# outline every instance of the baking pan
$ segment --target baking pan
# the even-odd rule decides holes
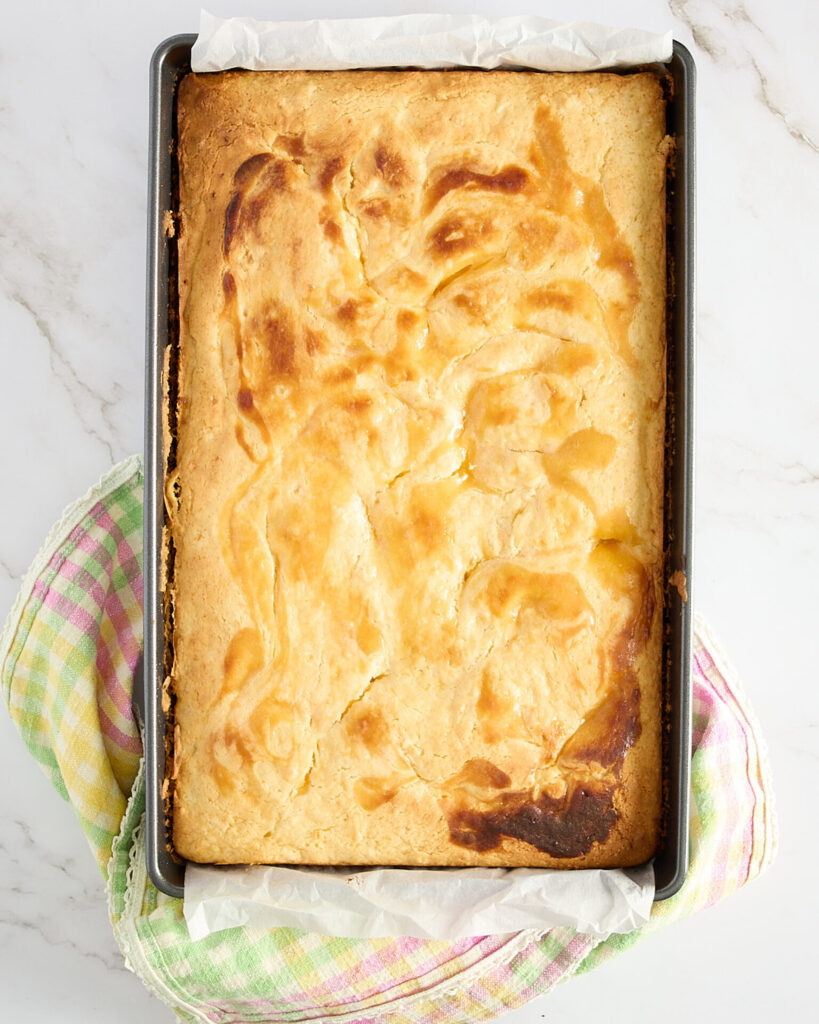
[[[674,573],[682,573],[685,586],[666,586],[664,611],[665,659],[664,761],[666,768],[664,840],[655,861],[656,901],[674,894],[684,882],[688,861],[688,812],[690,765],[690,679],[692,618],[693,410],[694,258],[694,62],[687,48],[675,41],[671,63],[647,68],[671,78],[667,131],[676,139],[675,160],[669,184],[669,302],[666,533],[666,584]],[[190,67],[190,54],[196,35],[177,35],[164,41],[152,56],[150,78],[150,108],[146,362],[144,537],[144,739],[146,766],[146,849],[148,874],[158,889],[176,898],[184,895],[184,864],[171,855],[162,791],[166,770],[166,716],[161,695],[167,673],[162,586],[162,535],[164,523],[163,368],[166,347],[173,344],[178,313],[176,306],[176,246],[172,232],[166,231],[167,212],[174,210],[175,192],[176,85]]]

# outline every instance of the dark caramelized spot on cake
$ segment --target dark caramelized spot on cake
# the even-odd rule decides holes
[[[266,319],[264,323],[264,335],[271,368],[274,374],[280,376],[289,375],[293,373],[295,365],[295,336],[289,320],[283,316],[273,316]]]
[[[262,169],[272,158],[272,153],[258,153],[245,160],[235,172],[233,180],[234,186],[238,189],[245,189],[255,178]]]
[[[363,213],[368,216],[374,219],[385,219],[390,216],[391,208],[390,201],[385,198],[375,198],[361,203]]]
[[[324,350],[327,340],[325,336],[308,328],[305,332],[305,348],[308,355],[313,355]]]
[[[341,155],[337,155],[326,162],[321,171],[319,177],[319,188],[324,193],[328,193],[336,176],[344,166],[344,159]]]
[[[361,310],[361,303],[353,299],[349,299],[337,308],[336,314],[337,318],[343,323],[349,324],[354,322],[358,317]]]
[[[288,187],[288,161],[281,159],[277,159],[270,163],[259,180],[259,187],[276,193],[280,193],[286,191]]]
[[[436,256],[447,257],[460,252],[477,247],[494,229],[492,222],[487,220],[468,222],[456,215],[445,219],[432,233],[430,239],[430,248]]]
[[[266,203],[266,192],[281,192],[287,189],[287,161],[273,158],[270,153],[262,153],[248,159],[239,167],[234,176],[236,187],[226,208],[222,248],[225,258],[229,256],[231,247],[240,229],[258,223]],[[261,193],[245,202],[249,193],[258,185]]]
[[[322,227],[325,235],[332,243],[341,244],[343,240],[343,233],[341,228],[336,221],[328,217],[322,221]]]
[[[576,296],[557,288],[547,287],[533,290],[527,297],[528,304],[535,309],[555,309],[567,313],[575,313],[578,308],[578,302]]]
[[[454,305],[465,312],[471,317],[475,319],[482,319],[483,314],[483,310],[480,304],[475,297],[467,293],[463,292],[456,295],[453,299]]]
[[[351,716],[347,721],[347,730],[350,735],[364,744],[368,751],[375,753],[382,749],[386,745],[388,738],[388,726],[382,714],[377,710],[367,710],[355,716]]]
[[[225,257],[229,256],[230,250],[236,231],[242,202],[243,194],[240,190],[236,190],[233,194],[226,208],[225,215],[225,222],[223,236],[223,253]]]
[[[375,154],[375,162],[378,173],[387,183],[396,188],[400,186],[406,179],[406,169],[403,161],[399,155],[388,150],[384,146],[379,146]]]
[[[407,266],[401,266],[395,276],[395,286],[406,289],[425,289],[429,283],[427,279],[423,275]]]
[[[397,327],[401,330],[406,331],[411,331],[418,323],[421,317],[415,311],[407,309],[400,309],[396,318]]]
[[[469,187],[480,190],[493,191],[505,194],[513,194],[521,192],[526,186],[529,180],[529,175],[523,168],[513,165],[508,165],[495,174],[486,174],[467,168],[456,168],[446,171],[428,191],[425,204],[426,212],[431,211],[444,196],[452,190]]]
[[[279,135],[276,139],[276,145],[283,149],[295,158],[303,157],[306,151],[304,139],[304,135],[299,134],[293,135]]]
[[[635,686],[627,695],[617,692],[611,694],[586,717],[582,725],[565,746],[561,755],[566,761],[595,762],[619,774],[626,753],[640,736],[639,706],[640,696],[639,688]]]
[[[589,560],[600,581],[614,599],[627,598],[631,605],[631,612],[615,641],[611,655],[612,689],[603,701],[587,715],[583,723],[564,748],[561,756],[569,761],[595,762],[619,774],[627,752],[640,736],[640,691],[635,669],[635,662],[649,642],[656,604],[654,579],[637,557],[630,552],[627,546],[616,540],[603,540],[597,544]]]
[[[589,852],[594,844],[605,841],[618,819],[613,797],[616,786],[603,786],[599,789],[589,785],[574,785],[563,798],[554,798],[543,792],[536,799],[528,792],[501,794],[498,808],[488,811],[460,808],[447,811],[450,839],[456,845],[479,852],[496,849],[505,836],[527,843],[540,851],[556,858],[578,857]]]
[[[365,395],[359,395],[346,400],[343,404],[343,408],[348,412],[357,417],[362,416],[372,408],[373,402],[369,396]]]
[[[237,398],[238,405],[240,409],[246,411],[253,408],[253,399],[252,390],[245,388],[241,388],[238,393]]]
[[[242,206],[240,220],[241,229],[246,229],[249,227],[256,227],[260,220],[267,204],[267,200],[264,194],[245,200]]]
[[[223,275],[222,280],[223,293],[227,302],[232,302],[236,296],[236,285],[235,280],[230,271],[226,271]]]
[[[601,267],[615,270],[627,280],[632,287],[636,288],[639,283],[630,249],[623,243],[618,240],[606,252],[602,254],[598,262]]]
[[[332,384],[343,384],[352,382],[357,377],[356,369],[351,366],[342,366],[337,369],[327,374],[325,379]]]

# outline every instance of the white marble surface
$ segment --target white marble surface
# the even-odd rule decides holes
[[[782,832],[779,859],[767,876],[719,906],[652,939],[616,962],[506,1017],[507,1024],[596,1019],[618,1022],[740,1019],[755,1023],[815,1010],[812,945],[815,941],[817,818],[816,580],[819,576],[819,435],[816,244],[819,233],[819,104],[815,89],[819,10],[811,0],[670,0],[627,0],[616,5],[617,20],[660,31],[670,27],[693,51],[699,70],[699,330],[696,602],[734,660],[766,730],[774,770]],[[198,4],[149,0],[127,5],[96,0],[45,0],[35,4],[4,4],[0,56],[0,476],[0,614],[11,606],[20,577],[59,511],[112,463],[141,446],[148,59],[156,43],[174,32],[196,30]],[[77,826],[0,712],[0,984],[3,1019],[33,1022],[170,1022],[172,1016],[125,970],[109,932],[101,882]],[[214,13],[286,18],[394,13],[428,9],[513,13],[507,2],[337,3],[210,2]],[[555,17],[613,18],[615,8],[599,0],[518,8]]]

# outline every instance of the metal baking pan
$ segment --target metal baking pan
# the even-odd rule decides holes
[[[666,581],[674,572],[684,572],[689,598],[686,602],[673,586],[667,586],[664,619],[666,668],[665,681],[664,761],[666,766],[666,795],[663,845],[655,860],[656,901],[674,894],[684,882],[688,861],[688,812],[690,765],[690,678],[692,618],[691,594],[693,477],[694,198],[694,62],[687,48],[675,41],[671,63],[647,68],[671,79],[671,94],[668,106],[668,132],[676,139],[676,153],[669,191],[669,276],[671,299],[669,308],[666,534]],[[161,559],[164,518],[163,403],[163,363],[166,347],[174,342],[176,318],[176,244],[165,232],[166,211],[174,211],[175,187],[176,85],[190,67],[190,54],[196,35],[177,35],[164,41],[153,54],[150,76],[150,110],[145,438],[144,553],[144,735],[146,766],[146,845],[148,873],[157,888],[174,897],[184,895],[184,864],[171,856],[162,793],[166,762],[166,717],[162,703],[162,688],[166,673]]]

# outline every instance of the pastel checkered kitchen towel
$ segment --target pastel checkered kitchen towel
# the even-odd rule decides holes
[[[702,626],[697,629],[694,662],[693,789],[690,874],[679,895],[654,907],[650,921],[640,931],[599,942],[565,928],[449,942],[413,939],[345,940],[285,928],[268,931],[236,928],[195,943],[188,938],[181,902],[161,895],[147,879],[141,837],[144,802],[139,740],[130,705],[131,684],[142,636],[141,593],[142,472],[140,460],[132,457],[107,474],[88,496],[68,510],[32,566],[0,640],[0,674],[8,708],[28,748],[75,811],[107,883],[113,929],[130,968],[184,1021],[241,1022],[325,1020],[398,1024],[488,1020],[617,955],[649,933],[713,903],[757,876],[772,861],[776,840],[772,793],[760,733],[737,682]]]

